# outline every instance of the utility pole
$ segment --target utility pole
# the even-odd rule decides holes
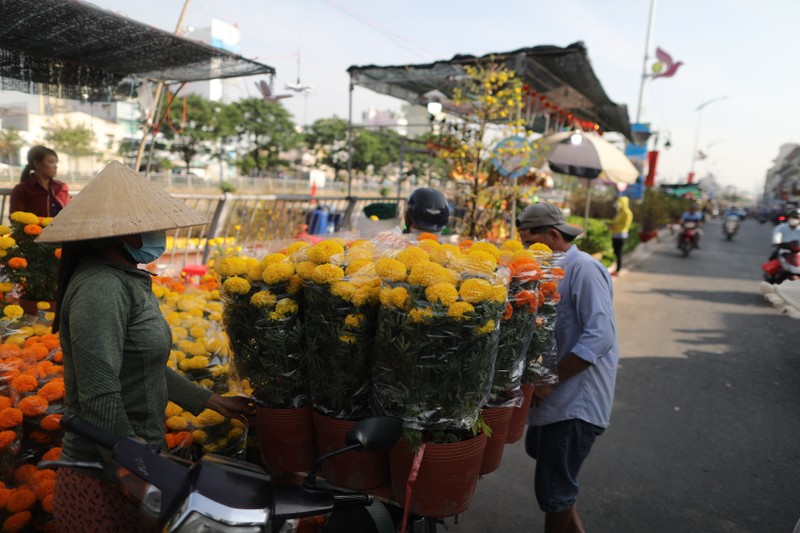
[[[654,26],[655,16],[656,0],[651,0],[650,6],[649,21],[646,36],[646,42],[643,61],[643,65],[640,83],[640,89],[639,93],[636,117],[636,123],[640,123],[642,114],[644,93],[645,93],[645,84],[649,75],[647,71],[647,64],[650,57],[649,53],[652,46],[652,38]]]
[[[141,164],[148,136],[154,124],[158,123],[159,105],[164,85],[162,80],[157,83],[154,96],[155,110],[152,120],[148,119],[139,145],[134,166],[134,171],[138,172]],[[180,14],[174,33],[180,35],[188,8],[192,0],[185,0],[184,5]]]

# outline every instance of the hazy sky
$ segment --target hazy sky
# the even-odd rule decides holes
[[[451,58],[457,52],[477,55],[545,44],[564,46],[579,40],[585,42],[593,68],[612,101],[628,105],[631,122],[635,119],[650,0],[498,0],[490,1],[464,0],[192,0],[185,22],[186,26],[207,27],[212,17],[237,24],[241,32],[241,54],[277,68],[276,91],[298,78],[297,51],[301,50],[301,82],[315,87],[312,95],[282,100],[299,123],[333,115],[347,117],[348,104],[346,68],[350,65],[419,63]],[[759,188],[782,143],[800,142],[797,100],[800,89],[798,22],[800,18],[800,0],[765,0],[759,3],[745,0],[663,0],[657,3],[651,56],[658,45],[685,63],[674,77],[647,82],[643,119],[672,140],[672,148],[662,152],[658,179],[670,181],[684,179],[689,169],[698,120],[697,105],[720,96],[730,97],[704,108],[698,146],[709,158],[696,164],[698,176],[711,171],[722,184],[732,184],[748,192]],[[184,0],[95,0],[95,4],[172,32]],[[354,92],[354,118],[368,107],[399,109],[403,102],[358,88]]]

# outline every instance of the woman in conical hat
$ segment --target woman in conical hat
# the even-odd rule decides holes
[[[56,317],[52,330],[61,332],[67,408],[88,422],[119,436],[137,436],[156,446],[163,446],[165,439],[165,409],[169,399],[196,415],[207,407],[223,415],[243,418],[255,410],[248,397],[223,397],[191,382],[166,366],[172,344],[171,330],[161,313],[151,287],[151,275],[136,265],[150,263],[164,252],[166,240],[165,230],[207,224],[202,216],[120,163],[114,161],[101,171],[54,219],[38,238],[38,242],[63,243],[59,275]],[[59,470],[53,506],[61,531],[147,531],[136,511],[95,472],[65,467]],[[69,461],[104,461],[99,446],[67,430],[62,447],[62,459]]]

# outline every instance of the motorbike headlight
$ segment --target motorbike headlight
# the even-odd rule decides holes
[[[251,525],[243,526],[225,524],[203,515],[197,512],[191,512],[177,529],[170,529],[170,533],[264,533],[264,528],[260,526],[255,526]]]

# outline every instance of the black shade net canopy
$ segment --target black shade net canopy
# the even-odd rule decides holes
[[[167,82],[185,82],[275,73],[273,68],[197,41],[186,39],[87,3],[69,0],[0,0],[0,90],[10,90],[74,99],[109,100],[130,95],[130,82],[147,79]]]
[[[451,59],[425,64],[386,66],[352,66],[348,68],[353,84],[416,104],[425,104],[432,91],[438,91],[448,98],[452,98],[454,90],[467,75],[463,67],[467,65],[494,63],[515,71],[532,92],[545,97],[546,101],[572,113],[578,119],[595,123],[603,130],[618,132],[630,140],[631,136],[627,106],[615,103],[609,99],[589,63],[587,48],[581,41],[565,47],[544,45],[503,52],[487,54],[483,56],[457,55]],[[526,99],[523,114],[534,131],[544,132],[554,111],[545,106],[542,99],[535,97]],[[459,115],[459,109],[444,107],[448,111]]]

